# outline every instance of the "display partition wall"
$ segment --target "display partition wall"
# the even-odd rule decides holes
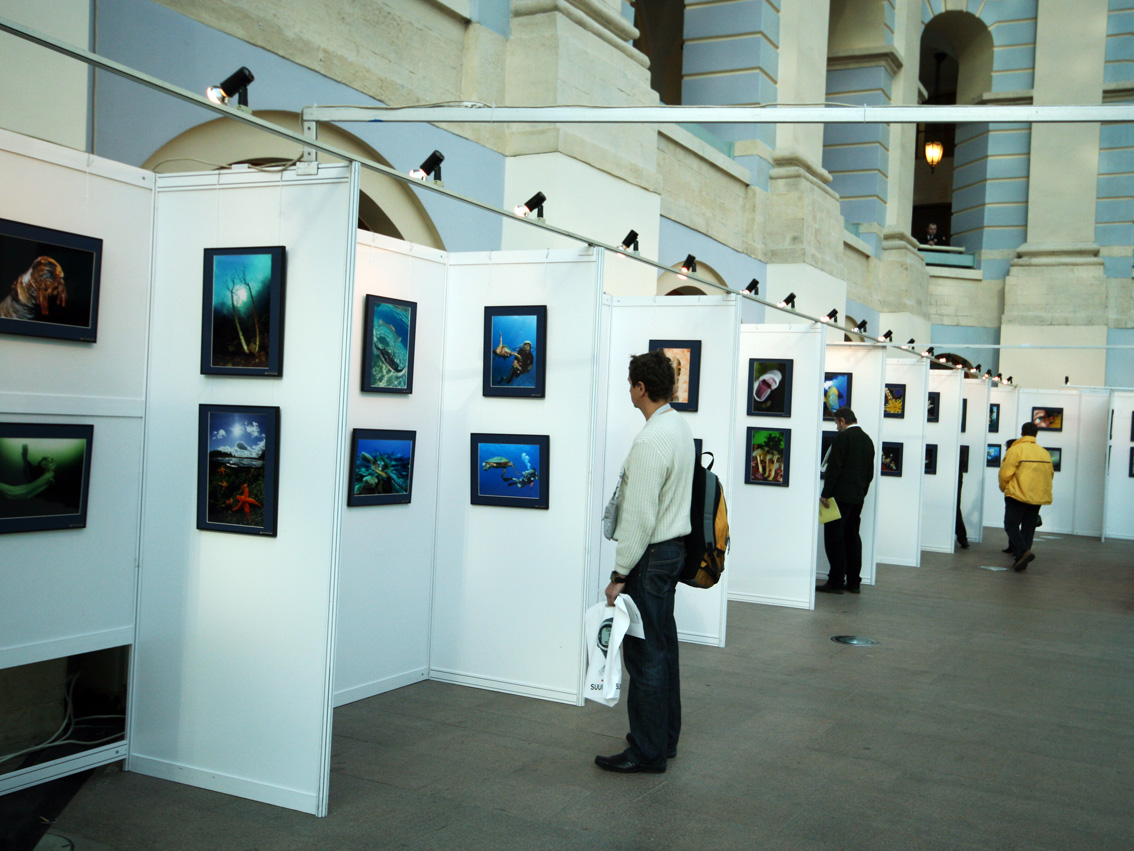
[[[875,446],[875,465],[874,478],[863,504],[860,525],[862,548],[861,582],[872,586],[876,580],[878,502],[882,488],[880,484],[883,426],[883,412],[887,351],[885,347],[861,343],[827,344],[824,371],[826,376],[834,373],[851,375],[850,398],[846,401],[840,396],[837,404],[850,404],[863,431],[870,436]],[[829,565],[823,544],[823,527],[819,526],[815,576],[827,576]],[[832,432],[836,431],[833,419],[825,419],[822,425],[824,431]],[[819,401],[821,405],[827,405],[827,400],[821,396]]]
[[[820,388],[823,382],[826,327],[821,325],[741,324],[734,376],[737,399],[732,419],[733,463],[727,474],[735,480],[729,505],[731,545],[727,561],[728,595],[731,600],[814,609],[816,548],[814,526],[817,522],[820,488]],[[748,398],[751,393],[752,364],[779,364],[789,360],[792,367],[790,415],[749,414]],[[753,443],[767,446],[766,438],[787,432],[783,463],[787,478],[780,482],[759,479],[753,472]]]
[[[737,403],[733,366],[737,362],[738,304],[734,295],[627,298],[607,298],[603,304],[607,314],[603,361],[606,373],[605,426],[600,433],[603,452],[599,509],[614,491],[624,460],[635,437],[645,424],[642,414],[630,403],[628,391],[628,364],[630,356],[648,351],[651,342],[686,343],[698,352],[696,374],[681,382],[682,399],[695,392],[695,410],[679,410],[705,453],[712,453],[713,472],[718,476],[730,510],[744,479],[735,457],[731,414]],[[679,586],[674,608],[680,640],[724,647],[728,592],[738,549],[734,536],[723,579],[712,590]],[[615,564],[616,543],[603,538],[598,524],[591,526],[599,554],[599,568],[593,582],[591,600],[599,600]]]
[[[929,373],[928,394],[929,398],[925,438],[928,463],[923,487],[922,510],[922,550],[949,553],[954,552],[961,439],[960,429],[962,410],[962,372],[955,369],[931,369]],[[969,458],[970,470],[973,461]]]
[[[34,742],[0,735],[0,753],[15,752],[49,738],[60,727],[67,690],[69,657],[121,648],[123,666],[134,639],[135,596],[150,279],[151,218],[154,177],[151,173],[0,130],[0,220],[101,240],[101,287],[98,292],[96,341],[0,334],[0,357],[6,374],[0,385],[0,422],[31,426],[43,424],[94,427],[86,450],[90,462],[85,499],[85,526],[16,532],[0,536],[0,689],[13,696],[22,693],[20,666],[37,666],[34,687],[58,708],[58,717],[44,715],[45,733]],[[66,757],[25,768],[11,768],[0,776],[0,794],[123,758],[128,742],[120,738]],[[12,270],[21,248],[8,241],[0,249],[5,291],[36,255],[50,251],[39,245]],[[5,437],[3,483],[14,486],[29,477],[20,469],[23,438]],[[59,297],[51,297],[43,314],[30,303],[29,326],[48,326],[65,312]],[[64,261],[64,280],[72,309],[83,296],[80,270]],[[66,485],[61,457],[50,486],[36,495],[57,504]],[[53,450],[32,440],[27,463],[37,468]],[[29,712],[22,722],[29,737],[40,734]],[[28,513],[4,510],[5,518]],[[75,687],[91,685],[80,675]]]
[[[983,516],[984,484],[987,470],[988,420],[990,382],[986,379],[965,377],[962,386],[962,430],[960,436],[961,445],[968,447],[968,470],[961,475],[960,509],[966,528],[967,538],[978,543],[983,539]]]
[[[321,815],[327,811],[334,647],[334,593],[346,479],[345,407],[358,181],[358,166],[323,166],[316,177],[297,177],[294,171],[239,170],[158,177],[154,245],[154,289],[146,427],[146,463],[129,770]],[[202,374],[203,303],[217,313],[241,312],[244,344],[280,345],[251,315],[253,293],[287,303],[281,377]],[[201,531],[198,495],[249,475],[246,459],[278,445],[277,496],[271,498],[270,465],[263,467],[264,497],[244,489],[208,511],[208,519],[231,531],[246,531],[254,504],[277,508],[275,535]],[[204,267],[206,249],[283,246],[286,271],[285,293],[250,288],[263,271],[249,263],[222,279],[222,266]],[[228,308],[203,301],[203,280],[214,277],[219,286],[232,286]],[[208,419],[199,430],[200,405],[232,405],[232,420]],[[224,440],[228,449],[204,456],[198,441]],[[260,411],[278,409],[275,433]],[[221,356],[243,357],[237,348],[220,349]]]
[[[1134,540],[1134,511],[1130,510],[1134,503],[1134,391],[1116,391],[1111,394],[1110,406],[1109,439],[1109,459],[1106,472],[1104,508],[1105,512],[1104,538]]]
[[[989,418],[987,443],[984,463],[988,464],[988,447],[995,447],[1000,451],[995,467],[989,467],[986,471],[984,483],[983,522],[985,526],[1002,529],[1004,521],[1004,497],[999,488],[999,469],[1006,451],[1005,443],[1019,436],[1023,420],[1017,412],[1019,391],[1015,386],[996,383],[990,387],[989,396],[990,411],[996,411]]]
[[[1074,507],[1073,534],[1096,537],[1101,537],[1104,531],[1105,499],[1108,459],[1107,442],[1103,437],[1108,431],[1111,402],[1111,392],[1101,389],[1080,389],[1078,393],[1079,409],[1079,428],[1076,445],[1077,453],[1073,500]],[[1129,502],[1120,503],[1129,507],[1134,504]]]
[[[890,394],[884,394],[884,410],[878,447],[883,443],[901,445],[902,468],[900,476],[876,474],[879,523],[877,537],[877,562],[918,567],[921,559],[921,509],[924,469],[926,419],[924,415],[930,362],[926,358],[889,356],[886,361],[885,381]]]

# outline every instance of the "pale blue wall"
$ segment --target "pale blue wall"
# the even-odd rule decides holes
[[[1107,386],[1116,387],[1134,388],[1134,349],[1110,349],[1107,354],[1105,382]],[[1108,329],[1107,345],[1134,345],[1134,329]]]
[[[1000,344],[1000,329],[966,326],[956,326],[933,324],[931,328],[931,338],[937,354],[951,352],[967,359],[975,366],[980,363],[983,371],[990,369],[994,376],[999,370],[999,349],[981,347]]]

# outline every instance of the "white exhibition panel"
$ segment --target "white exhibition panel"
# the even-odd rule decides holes
[[[1106,481],[1104,538],[1134,539],[1134,392],[1116,391],[1111,394],[1111,414],[1110,447]]]
[[[598,363],[602,257],[600,252],[543,250],[450,255],[443,380],[430,662],[431,679],[582,705],[583,699],[583,612],[593,600],[593,585],[588,579],[591,525],[599,523],[602,506],[593,504],[597,459],[595,430],[597,399],[606,397],[599,380]],[[484,307],[547,305],[546,398],[483,397]],[[548,435],[550,455],[545,467],[549,489],[548,510],[470,505],[470,433]]]
[[[983,531],[983,505],[986,471],[991,472],[993,468],[986,468],[987,456],[990,381],[979,378],[964,378],[962,386],[962,397],[967,406],[967,416],[962,417],[963,430],[960,435],[962,445],[969,445],[969,460],[968,471],[962,475],[962,482],[960,506],[966,529],[968,539],[978,543],[982,541]]]
[[[153,174],[6,131],[0,131],[0,218],[103,239],[97,338],[95,343],[0,334],[0,359],[5,369],[0,388],[0,421],[94,425],[86,528],[15,533],[0,535],[0,600],[7,601],[0,622],[0,669],[133,643],[136,572],[140,502],[153,191]],[[6,292],[11,281],[0,282]]]
[[[883,417],[881,429],[882,439],[876,449],[881,453],[881,442],[897,442],[903,445],[903,468],[901,476],[877,476],[878,506],[877,562],[918,567],[921,559],[921,508],[924,473],[925,413],[929,363],[925,358],[905,358],[887,357],[885,378],[886,384],[903,384],[906,390],[903,417]]]
[[[1079,430],[1077,446],[1077,470],[1075,482],[1073,534],[1099,537],[1103,534],[1104,506],[1108,455],[1107,442],[1104,438],[1108,431],[1110,408],[1110,392],[1103,390],[1079,390]]]
[[[1052,505],[1041,507],[1042,533],[1073,534],[1075,526],[1075,510],[1076,481],[1078,474],[1078,448],[1080,427],[1079,394],[1077,390],[1047,390],[1030,388],[1018,390],[1018,415],[1022,422],[1032,420],[1033,408],[1063,408],[1063,426],[1061,431],[1040,431],[1037,437],[1037,443],[1046,449],[1059,448],[1062,456],[1061,469],[1053,474],[1052,493]],[[1096,439],[1101,442],[1107,430],[1105,424],[1099,429]]]
[[[358,188],[357,166],[323,166],[315,178],[298,178],[294,172],[239,171],[159,176],[157,189],[153,312],[148,393],[141,565],[129,769],[320,815],[326,812],[330,748],[335,568],[346,479],[345,388]],[[286,246],[283,378],[200,375],[203,250],[210,247]],[[281,407],[277,538],[196,530],[198,407],[202,403]]]
[[[962,386],[963,376],[959,369],[930,369],[928,391],[940,393],[938,422],[926,422],[926,446],[934,445],[938,448],[936,474],[928,474],[924,476],[922,511],[922,549],[936,552],[953,553],[955,545],[956,512],[957,508]]]
[[[736,480],[729,505],[731,546],[727,561],[730,600],[814,609],[816,548],[814,529],[818,526],[821,398],[825,353],[825,326],[815,325],[741,325],[735,372],[737,403],[734,410],[733,463],[728,475]],[[747,416],[748,360],[793,360],[792,408],[790,417]],[[746,440],[748,427],[790,428],[789,477],[788,487],[744,483],[749,454]]]
[[[877,540],[881,446],[886,358],[887,347],[858,343],[827,344],[824,372],[850,372],[852,376],[850,407],[856,415],[859,425],[875,444],[875,468],[874,477],[863,505],[860,528],[862,555],[861,582],[867,585],[876,584]],[[819,526],[815,577],[828,575],[829,566],[823,542],[824,530]],[[833,420],[823,420],[822,425],[824,431],[835,431]],[[821,389],[817,396],[822,401]]]
[[[410,504],[346,507],[343,514],[337,592],[335,679],[335,705],[341,705],[427,678],[429,666],[429,635],[434,537],[437,533],[436,517],[447,258],[445,252],[366,232],[358,233],[352,318],[352,339],[347,382],[349,396],[346,437],[356,428],[416,431]],[[361,392],[363,325],[366,295],[377,295],[417,303],[412,394]]]
[[[647,351],[650,340],[701,340],[698,410],[680,412],[704,450],[714,454],[713,472],[718,475],[731,516],[733,496],[744,483],[732,460],[731,412],[736,404],[733,378],[739,322],[737,299],[730,296],[619,298],[610,300],[606,365],[608,396],[605,426],[598,439],[605,444],[601,492],[609,499],[634,438],[646,423],[639,411],[630,404],[627,379],[629,357]],[[676,597],[675,614],[680,640],[724,647],[729,583],[737,550],[735,543],[726,558],[726,569],[720,584],[709,590],[679,585]],[[599,602],[615,563],[616,543],[603,538],[598,525],[599,567],[589,602]]]
[[[1006,450],[1004,444],[1009,440],[1018,437],[1023,420],[1017,413],[1018,389],[1014,386],[1007,386],[996,383],[990,389],[989,404],[999,404],[999,430],[995,433],[990,432],[987,439],[989,444],[999,444],[1002,458]],[[983,522],[985,526],[1003,528],[1004,518],[1004,498],[999,486],[999,468],[989,468],[986,473],[984,483]]]

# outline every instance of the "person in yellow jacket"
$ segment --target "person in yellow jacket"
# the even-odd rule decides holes
[[[1031,549],[1035,529],[1038,524],[1040,506],[1052,504],[1053,467],[1049,453],[1035,442],[1039,430],[1034,423],[1029,422],[1022,425],[1021,435],[1006,452],[999,471],[999,488],[1005,495],[1005,527],[1014,559],[1014,571],[1023,571],[1035,557]]]

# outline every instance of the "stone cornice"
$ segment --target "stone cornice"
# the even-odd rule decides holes
[[[1104,83],[1103,90],[1102,101],[1104,104],[1109,103],[1122,103],[1134,100],[1134,83],[1128,82]]]
[[[638,30],[618,14],[596,0],[512,0],[512,18],[519,18],[557,12],[645,67],[649,66],[649,59],[629,43],[640,35]]]
[[[991,92],[982,93],[979,103],[984,104],[1013,105],[1028,105],[1032,104],[1034,99],[1033,90],[1013,90],[1015,91]]]
[[[827,71],[874,67],[881,65],[893,76],[905,65],[901,54],[894,45],[882,45],[874,47],[853,48],[834,52],[829,54],[827,60]]]
[[[1092,243],[1023,243],[1017,250],[1017,257],[1012,261],[1011,266],[1043,266],[1104,265],[1099,246]]]
[[[773,165],[770,176],[773,180],[780,179],[801,177],[815,186],[837,201],[839,197],[828,185],[832,180],[831,174],[801,152],[791,148],[779,149],[774,153],[772,161]]]

